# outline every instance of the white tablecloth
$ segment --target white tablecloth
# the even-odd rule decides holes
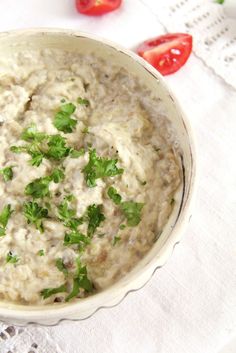
[[[185,110],[195,132],[198,160],[198,190],[192,219],[180,245],[176,248],[172,257],[166,266],[158,271],[149,283],[141,290],[130,295],[117,307],[100,311],[90,319],[82,322],[69,322],[50,328],[9,329],[4,325],[0,325],[0,353],[26,353],[30,352],[47,353],[199,353],[219,353],[236,335],[236,164],[235,160],[236,144],[236,91],[208,68],[204,62],[193,54],[183,69],[174,75],[166,78]],[[0,30],[37,26],[70,28],[94,33],[118,42],[127,47],[132,48],[140,41],[164,32],[157,12],[157,6],[165,5],[165,0],[124,0],[124,4],[120,10],[100,18],[91,18],[76,14],[72,0],[0,0]]]

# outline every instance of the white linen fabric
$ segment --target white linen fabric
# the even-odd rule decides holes
[[[0,353],[164,353],[219,353],[236,335],[236,168],[235,161],[236,141],[235,137],[236,127],[235,111],[236,105],[235,75],[235,66],[229,62],[228,66],[220,59],[235,52],[235,45],[222,47],[223,35],[220,42],[221,53],[220,57],[212,55],[211,60],[205,60],[206,49],[201,45],[211,34],[215,33],[214,26],[207,31],[198,29],[195,25],[186,28],[195,36],[194,53],[183,69],[166,79],[179,100],[191,123],[195,134],[197,151],[198,186],[193,216],[181,243],[177,246],[171,259],[162,269],[158,270],[150,282],[141,290],[128,296],[120,305],[112,309],[103,309],[87,320],[80,322],[67,322],[55,327],[35,327],[21,328],[0,324]],[[24,27],[65,27],[94,33],[113,40],[127,47],[132,48],[145,39],[165,32],[166,29],[182,31],[187,27],[181,25],[181,18],[168,10],[169,0],[124,0],[122,7],[117,11],[101,18],[91,18],[77,14],[73,5],[73,0],[20,0],[1,0],[0,5],[1,20],[0,30]],[[213,21],[214,12],[222,11],[219,5],[213,4],[206,0],[183,0],[178,2],[186,22],[194,23],[193,18],[184,9],[193,5],[200,11],[207,6],[218,9],[209,11],[208,22]],[[213,53],[218,44],[214,43],[209,53]],[[221,14],[223,26],[226,20]]]

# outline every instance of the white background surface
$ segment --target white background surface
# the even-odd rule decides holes
[[[38,347],[34,352],[43,353],[101,353],[219,353],[236,336],[236,166],[235,158],[236,144],[236,92],[221,79],[217,77],[199,59],[192,55],[185,67],[174,75],[166,78],[190,120],[195,134],[198,159],[198,188],[193,216],[190,224],[181,243],[166,266],[158,271],[145,288],[128,296],[119,306],[113,309],[102,310],[87,321],[75,323],[65,323],[57,327],[47,329],[43,328],[37,329],[31,328],[26,331],[28,338],[24,344],[19,340],[18,345],[22,347],[19,352],[12,342],[12,353],[29,353],[29,341],[37,343]],[[132,48],[144,39],[163,33],[164,30],[151,10],[151,5],[156,1],[126,0],[120,10],[100,18],[90,18],[77,14],[73,5],[73,0],[0,0],[0,31],[15,28],[43,26],[70,28],[94,33],[115,41],[127,47]],[[0,341],[0,353],[7,353],[6,342]],[[236,353],[236,348],[232,348],[224,352]],[[165,1],[158,0],[161,6]],[[46,341],[50,338],[50,346]]]

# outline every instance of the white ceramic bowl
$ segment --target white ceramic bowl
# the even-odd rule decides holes
[[[3,302],[0,303],[0,320],[9,323],[24,325],[31,323],[50,325],[56,324],[62,320],[81,320],[89,317],[101,308],[111,307],[119,303],[127,294],[140,288],[150,279],[155,270],[163,266],[182,236],[184,227],[190,218],[190,204],[192,199],[195,176],[195,161],[192,135],[188,124],[182,112],[176,99],[170,91],[163,78],[157,71],[136,54],[117,45],[84,33],[58,29],[32,29],[0,33],[0,56],[6,56],[21,49],[59,48],[80,53],[94,53],[108,61],[124,67],[131,73],[140,78],[150,90],[157,92],[159,97],[163,100],[167,116],[172,123],[176,131],[176,137],[180,144],[181,152],[183,184],[178,193],[174,209],[163,231],[158,240],[147,254],[130,273],[112,286],[100,293],[72,303],[41,306],[26,306]]]

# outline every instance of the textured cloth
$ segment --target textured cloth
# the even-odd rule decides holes
[[[183,69],[174,75],[166,78],[190,120],[196,139],[197,155],[198,187],[193,215],[182,241],[167,264],[157,272],[150,282],[142,290],[131,294],[118,306],[112,309],[103,309],[87,320],[80,322],[67,322],[55,327],[16,328],[0,324],[0,353],[9,353],[155,353],[219,353],[236,335],[236,170],[235,161],[236,141],[235,137],[236,125],[235,113],[236,101],[235,81],[233,65],[227,71],[219,58],[213,58],[217,63],[214,69],[214,62],[206,62],[197,29],[193,27],[195,42],[194,53]],[[78,15],[73,7],[73,0],[1,0],[0,5],[1,20],[0,30],[22,27],[46,26],[51,27],[64,27],[91,32],[116,41],[132,49],[142,40],[163,33],[168,29],[181,31],[186,29],[181,25],[180,17],[172,13],[169,21],[168,6],[176,6],[165,0],[125,0],[121,9],[101,18],[91,18]],[[178,0],[181,9],[193,2],[196,6],[219,6],[215,11],[223,11],[220,6],[207,1]],[[185,18],[192,22],[192,17],[185,12]],[[210,33],[202,31],[201,36],[207,37]],[[214,15],[214,11],[209,14],[209,20]],[[233,51],[236,46],[234,42]]]

